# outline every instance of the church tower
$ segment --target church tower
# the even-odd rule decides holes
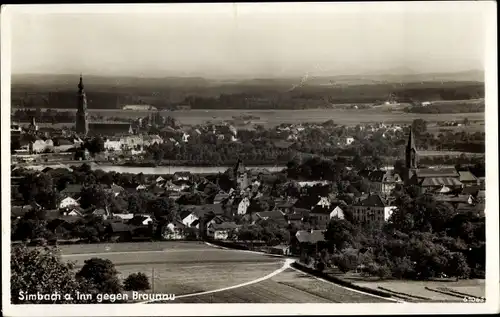
[[[405,165],[407,172],[406,178],[406,182],[408,182],[412,177],[414,173],[414,172],[418,167],[418,155],[414,139],[414,134],[412,130],[410,129],[409,137],[405,152]]]
[[[85,136],[88,134],[87,105],[86,95],[84,89],[82,75],[80,75],[80,80],[78,86],[79,90],[77,96],[77,102],[76,125],[76,130],[77,134]]]

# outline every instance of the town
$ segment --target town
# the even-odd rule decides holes
[[[485,264],[484,251],[485,183],[484,160],[477,156],[421,157],[417,144],[442,148],[452,143],[459,152],[464,145],[477,152],[478,146],[469,140],[484,141],[484,132],[459,136],[463,143],[456,142],[452,133],[433,138],[423,120],[415,120],[411,126],[376,124],[347,127],[328,121],[322,124],[280,125],[271,130],[240,130],[229,124],[210,124],[181,128],[175,120],[156,113],[127,124],[89,123],[83,81],[80,76],[75,130],[38,129],[35,119],[28,126],[12,125],[12,143],[19,146],[13,150],[11,232],[12,242],[24,241],[31,245],[174,240],[181,241],[205,241],[221,246],[298,257],[306,266],[321,271],[333,266],[344,272],[361,270],[365,274],[381,277],[425,279],[446,276],[483,278]],[[165,158],[177,162],[211,162],[218,166],[234,161],[233,165],[214,173],[185,171],[181,165],[173,174],[165,164]],[[166,167],[165,173],[127,173],[127,168],[148,166],[147,162],[158,168]],[[424,252],[410,244],[412,239],[436,246]],[[405,243],[410,255],[398,255],[393,243]],[[310,140],[325,140],[322,153]],[[103,171],[100,166],[117,167],[125,172]],[[438,264],[436,257],[443,258],[447,265]],[[418,257],[422,262],[404,262]],[[270,167],[273,160],[283,165]],[[461,231],[466,224],[473,231]],[[256,146],[250,151],[245,151],[252,143]],[[247,162],[258,166],[249,168]]]
[[[10,246],[5,248],[10,260],[9,289],[3,289],[7,314],[14,315],[47,303],[54,314],[65,315],[77,308],[79,314],[104,315],[122,304],[148,312],[152,304],[266,304],[334,304],[290,307],[295,315],[314,312],[329,315],[364,305],[335,305],[381,303],[405,313],[439,303],[440,310],[451,303],[471,303],[457,308],[464,314],[475,302],[474,311],[489,312],[497,302],[493,246],[498,235],[488,236],[498,214],[492,197],[486,203],[486,193],[495,190],[491,133],[496,127],[490,69],[485,60],[487,39],[479,33],[486,30],[487,3],[435,4],[444,10],[423,11],[405,3],[375,11],[368,3],[358,9],[322,4],[264,5],[230,4],[168,5],[130,5],[114,12],[111,6],[81,6],[79,10],[45,8],[48,14],[8,5],[2,25],[11,35],[2,65],[12,74],[4,82],[10,92],[2,95],[2,119],[8,141],[3,150],[11,159],[2,172],[11,181],[3,184],[5,209],[3,234]],[[218,314],[217,305],[178,305],[160,311],[168,314],[203,307],[191,315]],[[258,305],[225,305],[225,314],[257,314]],[[84,310],[71,304],[93,304],[103,311]]]

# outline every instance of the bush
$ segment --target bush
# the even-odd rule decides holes
[[[118,278],[118,272],[113,264],[114,263],[107,259],[93,258],[85,261],[85,263],[81,270],[76,275],[79,280],[87,283],[91,287],[92,293],[96,293],[117,294],[122,292],[122,286]]]
[[[379,266],[377,271],[376,272],[376,276],[377,276],[382,279],[383,279],[387,278],[391,276],[391,272],[390,268],[386,265],[385,264],[380,266]]]
[[[124,282],[124,286],[125,290],[130,291],[134,290],[136,291],[147,290],[151,288],[148,277],[143,273],[141,272],[137,272],[139,273],[133,273],[128,276],[125,280]]]
[[[73,264],[62,260],[59,254],[55,248],[28,248],[22,245],[12,248],[11,257],[11,302],[14,304],[70,304],[79,303],[76,299],[76,291],[83,293],[87,292],[85,287],[75,279],[73,268]],[[20,292],[27,294],[34,294],[38,291],[47,294],[69,294],[76,300],[69,300],[62,298],[54,301],[41,299],[28,300],[22,297]]]
[[[324,270],[326,266],[324,262],[320,260],[321,261],[317,261],[316,264],[316,270],[318,270],[320,272],[324,271]]]
[[[343,254],[338,254],[334,255],[332,260],[334,265],[337,266],[338,269],[344,273],[346,273],[350,271],[355,269],[358,265],[357,260],[352,254],[342,253]]]
[[[404,257],[402,258],[396,258],[391,268],[392,273],[393,277],[398,278],[414,278],[415,276],[415,266],[414,264],[409,257]]]

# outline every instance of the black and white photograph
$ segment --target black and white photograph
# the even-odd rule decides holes
[[[467,313],[499,313],[498,109],[496,3],[492,1],[432,2],[112,4],[108,5],[4,5],[1,12],[2,112],[2,303],[5,316],[240,315]]]

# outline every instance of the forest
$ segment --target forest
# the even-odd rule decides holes
[[[336,84],[328,85],[304,85],[296,87],[289,83],[271,81],[254,84],[234,83],[215,83],[211,85],[189,85],[184,87],[176,85],[140,84],[136,87],[104,86],[100,87],[94,83],[86,88],[88,107],[92,109],[120,109],[126,104],[150,104],[159,109],[172,109],[179,105],[188,105],[194,109],[309,109],[330,107],[335,104],[358,103],[382,103],[391,98],[398,102],[420,102],[432,100],[464,100],[480,98],[484,98],[484,82],[425,82],[396,84],[392,83],[383,83],[340,85]],[[73,108],[76,102],[76,88],[59,88],[52,85],[19,85],[14,84],[12,88],[12,107],[33,108]]]

